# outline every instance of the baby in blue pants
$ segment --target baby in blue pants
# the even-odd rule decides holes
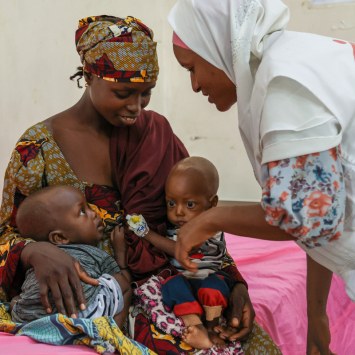
[[[215,166],[209,161],[200,157],[190,157],[181,161],[174,166],[169,175],[166,184],[167,216],[171,224],[167,232],[166,238],[150,231],[144,219],[140,223],[146,229],[142,233],[135,231],[136,234],[142,237],[169,255],[171,264],[178,270],[179,274],[166,279],[162,288],[163,299],[166,304],[177,316],[181,317],[187,327],[182,336],[184,342],[197,349],[211,348],[214,344],[220,349],[227,345],[212,329],[219,324],[219,318],[226,306],[233,283],[231,277],[222,271],[226,249],[224,234],[220,232],[203,243],[190,257],[198,266],[198,273],[192,273],[182,268],[175,258],[175,247],[178,229],[182,226],[208,209],[217,206],[218,200],[217,192],[219,184],[219,177]]]

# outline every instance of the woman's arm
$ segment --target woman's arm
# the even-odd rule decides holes
[[[238,270],[232,258],[227,252],[225,255],[223,268],[220,270],[222,271],[230,275],[230,276],[234,282],[234,285],[228,301],[228,307],[225,313],[227,320],[227,327],[216,327],[215,330],[222,339],[229,339],[230,341],[239,340],[246,340],[249,336],[253,329],[253,322],[256,315],[249,296],[247,283]]]
[[[253,238],[278,241],[294,240],[295,238],[279,228],[276,228],[268,224],[265,219],[265,212],[260,205],[247,205],[243,206],[229,206],[212,208],[195,218],[180,229],[178,233],[175,256],[182,266],[188,270],[193,272],[197,272],[197,266],[188,257],[190,250],[200,245],[207,239],[211,238],[219,231],[223,231],[231,234]]]
[[[81,309],[85,309],[85,300],[80,279],[85,282],[96,285],[97,281],[89,277],[76,260],[55,246],[45,242],[35,243],[30,240],[24,240],[19,234],[16,227],[16,215],[18,207],[24,198],[42,186],[42,180],[45,168],[45,163],[41,147],[48,141],[40,133],[38,137],[29,134],[30,129],[20,139],[13,152],[5,174],[0,220],[0,246],[2,251],[0,273],[0,296],[4,294],[8,301],[19,292],[26,270],[33,267],[40,287],[43,306],[48,311],[52,311],[48,298],[48,290],[52,291],[56,306],[59,312],[66,314],[65,305],[69,315],[77,315],[72,288],[76,294]]]
[[[326,313],[327,298],[328,298],[333,272],[319,264],[315,261],[309,256],[307,256],[307,312],[310,317],[314,316],[318,314],[322,314]]]
[[[227,250],[224,256],[224,263],[221,270],[229,275],[235,284],[241,283],[245,285],[248,289],[248,285],[246,281],[238,270],[234,261],[230,255]]]
[[[326,245],[334,240],[341,238],[345,211],[345,191],[340,154],[340,146],[326,151],[269,163],[263,166],[263,197],[261,206],[257,205],[220,207],[207,211],[181,228],[177,246],[176,258],[185,267],[190,270],[196,270],[195,266],[187,258],[188,250],[220,230],[233,234],[247,237],[277,241],[297,239],[310,248]]]
[[[329,327],[329,322],[326,310],[327,301],[332,279],[332,272],[316,262],[307,255],[307,307],[308,321],[307,344],[307,354],[315,354],[328,355],[332,354],[329,348],[331,337]]]
[[[9,300],[19,292],[24,276],[25,272],[30,266],[21,264],[22,250],[34,240],[24,240],[18,232],[16,225],[16,216],[17,210],[21,202],[33,191],[40,186],[43,175],[44,167],[43,157],[39,153],[41,145],[36,142],[29,139],[25,133],[21,138],[14,149],[5,173],[2,197],[0,220],[0,244],[2,252],[0,274],[0,288],[5,292],[0,292],[0,296],[2,300]]]

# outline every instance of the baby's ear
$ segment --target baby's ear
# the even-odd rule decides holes
[[[62,232],[63,231],[57,230],[50,232],[49,236],[49,240],[52,244],[57,245],[65,245],[69,244],[69,240],[66,238],[64,236]]]
[[[211,209],[213,207],[216,207],[218,204],[218,199],[219,201],[218,196],[219,195],[216,195],[212,196],[210,200],[211,205]]]

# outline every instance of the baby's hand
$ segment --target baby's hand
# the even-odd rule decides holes
[[[132,279],[130,273],[127,269],[127,250],[128,248],[124,232],[124,227],[120,226],[116,226],[114,230],[112,231],[111,236],[111,240],[112,246],[114,250],[114,257],[117,263],[121,270],[122,275],[131,283]]]
[[[111,240],[112,246],[114,250],[115,254],[118,253],[125,253],[127,250],[127,244],[125,238],[124,231],[124,227],[120,226],[116,226],[114,230],[112,231],[111,236]]]

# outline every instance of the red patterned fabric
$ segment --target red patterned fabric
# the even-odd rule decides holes
[[[159,70],[157,54],[156,50],[157,44],[153,39],[154,36],[153,31],[136,18],[129,16],[125,19],[121,19],[110,16],[102,15],[104,16],[93,16],[85,18],[79,21],[79,26],[75,36],[76,48],[82,62],[84,71],[91,73],[109,81],[118,82],[153,82],[157,80]],[[149,63],[143,67],[144,63]],[[109,41],[110,45],[106,45]]]
[[[15,149],[18,151],[21,157],[21,162],[25,165],[23,166],[27,167],[27,163],[37,155],[39,150],[43,144],[47,141],[47,137],[38,141],[32,141],[27,139],[23,139],[19,141]]]
[[[15,227],[17,226],[16,221],[17,212],[19,207],[22,202],[26,197],[26,196],[21,193],[18,188],[16,188],[14,196],[14,203],[11,217],[10,224],[11,227]]]
[[[186,351],[186,344],[182,345],[181,338],[175,337],[171,335],[166,335],[155,329],[155,328],[143,314],[138,314],[135,321],[135,330],[134,328],[135,335],[134,339],[140,343],[146,346],[157,354],[160,355],[171,355],[180,354]],[[160,340],[155,337],[157,334],[161,335]],[[181,343],[182,347],[179,347]]]
[[[24,240],[16,244],[17,240],[13,238],[5,244],[0,245],[0,267],[0,283],[1,287],[7,296],[8,300],[9,300],[17,294],[21,286],[23,280],[22,276],[24,276],[23,273],[17,272],[17,270],[20,266],[19,262],[21,253],[24,247],[29,241]]]
[[[241,274],[238,270],[233,260],[229,254],[227,252],[225,256],[225,261],[222,269],[220,270],[227,274],[231,277],[235,284],[238,283],[243,283],[248,289],[248,285]]]
[[[116,204],[121,198],[118,190],[114,189],[110,187],[94,184],[91,186],[85,186],[85,195],[88,202],[106,210],[114,213],[118,212]]]

